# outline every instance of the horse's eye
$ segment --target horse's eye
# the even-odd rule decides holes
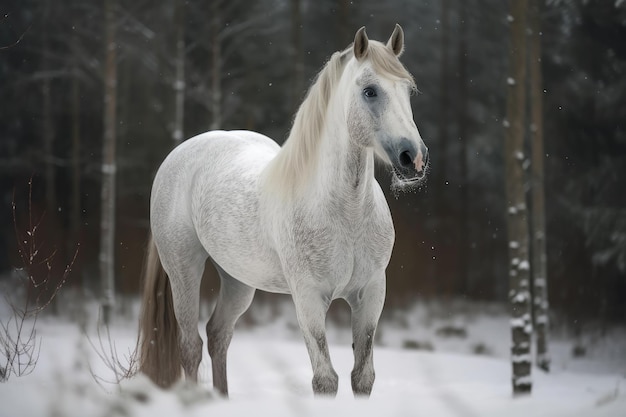
[[[363,90],[363,95],[367,98],[372,98],[377,96],[377,93],[375,89],[371,87],[368,87]]]

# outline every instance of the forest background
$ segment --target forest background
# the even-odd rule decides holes
[[[311,80],[331,54],[349,45],[357,29],[365,24],[370,38],[386,40],[397,22],[404,28],[406,48],[402,61],[414,76],[420,92],[412,99],[415,121],[429,149],[432,162],[427,185],[414,193],[389,193],[389,176],[381,169],[378,177],[388,196],[396,228],[396,243],[388,273],[388,308],[427,298],[507,301],[509,280],[503,147],[506,106],[509,36],[509,3],[499,0],[386,1],[308,0],[211,1],[83,0],[6,0],[0,8],[0,269],[7,281],[21,265],[17,249],[20,234],[28,230],[29,214],[42,219],[38,237],[47,253],[57,250],[49,275],[58,281],[80,245],[68,284],[98,298],[102,294],[100,264],[103,164],[107,134],[115,138],[114,237],[113,275],[119,300],[136,296],[148,232],[148,205],[152,178],[161,161],[179,141],[210,129],[249,129],[264,133],[280,143],[286,138],[293,115]],[[550,305],[574,327],[592,320],[626,323],[626,4],[620,0],[552,0],[541,4],[547,257]],[[114,27],[114,66],[106,65],[106,28]],[[216,294],[218,281],[210,269],[202,291],[207,299]],[[107,80],[117,80],[112,112],[107,115]],[[14,221],[11,204],[15,203],[18,215]],[[29,179],[34,185],[29,199]]]

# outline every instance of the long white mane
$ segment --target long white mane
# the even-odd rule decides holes
[[[334,53],[326,64],[316,77],[303,102],[296,113],[290,133],[281,150],[268,166],[265,172],[265,185],[285,195],[292,195],[303,180],[314,174],[317,160],[318,148],[325,124],[329,102],[340,80],[349,59],[353,57],[352,45],[343,51]],[[367,56],[378,75],[394,79],[408,79],[414,87],[413,77],[400,62],[397,57],[385,44],[375,41],[370,41]]]

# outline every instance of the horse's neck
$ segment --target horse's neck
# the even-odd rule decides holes
[[[334,112],[337,116],[332,118],[327,125],[321,138],[319,157],[317,179],[315,186],[317,195],[326,195],[334,199],[338,197],[347,204],[353,207],[360,204],[366,204],[372,190],[372,181],[374,181],[374,162],[373,151],[358,145],[349,139],[345,120],[340,119],[343,112]]]

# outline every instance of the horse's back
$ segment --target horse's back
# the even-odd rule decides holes
[[[231,170],[238,165],[247,165],[246,172],[262,170],[262,166],[268,162],[279,149],[278,145],[268,137],[254,132],[244,131],[210,131],[193,137],[174,148],[159,167],[153,183],[151,199],[151,217],[165,211],[175,211],[182,216],[190,202],[190,191],[198,176]]]

